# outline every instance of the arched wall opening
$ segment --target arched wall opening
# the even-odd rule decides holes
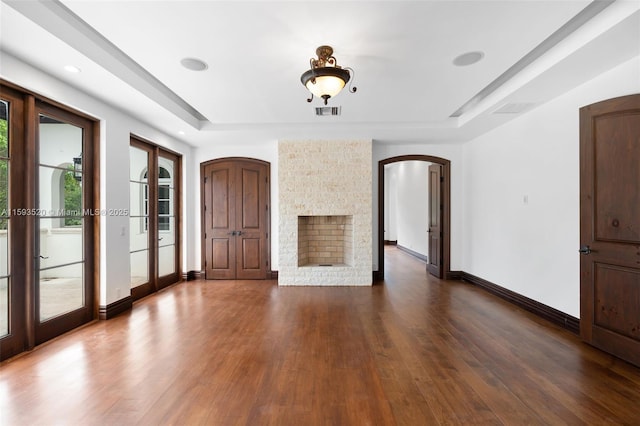
[[[385,193],[384,189],[385,185],[385,165],[403,161],[423,161],[441,165],[442,167],[442,181],[440,202],[442,206],[442,237],[441,241],[442,265],[442,278],[447,278],[450,274],[451,218],[451,209],[450,202],[451,186],[450,182],[451,170],[451,164],[450,160],[438,157],[426,155],[403,155],[384,159],[379,161],[378,166],[378,269],[374,274],[375,281],[380,281],[384,280],[384,253]]]

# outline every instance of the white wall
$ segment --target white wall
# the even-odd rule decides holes
[[[403,161],[385,165],[385,188],[389,189],[385,196],[385,228],[395,235],[398,245],[405,247],[425,256],[428,256],[428,212],[429,190],[428,180],[429,176],[429,162],[419,161]]]
[[[397,207],[398,203],[397,194],[397,170],[396,163],[393,163],[385,165],[384,198],[384,239],[390,241],[397,241]]]
[[[118,210],[129,208],[129,178],[128,174],[130,134],[134,134],[183,155],[183,193],[187,194],[186,182],[193,181],[194,169],[188,166],[192,162],[190,146],[157,130],[106,104],[22,62],[16,58],[3,52],[0,64],[0,75],[6,80],[97,118],[100,122],[100,208]],[[100,241],[100,305],[107,305],[129,295],[129,272],[130,268],[129,251],[129,216],[101,216]],[[185,202],[183,212],[183,243],[185,248],[190,245],[194,234],[192,215],[187,215],[189,205]],[[183,269],[186,264],[186,251],[183,251]]]
[[[463,166],[464,191],[460,195],[464,198],[463,231],[465,236],[461,269],[467,272],[574,316],[579,316],[579,162],[579,107],[603,100],[640,92],[640,60],[635,58],[556,99],[464,145]]]

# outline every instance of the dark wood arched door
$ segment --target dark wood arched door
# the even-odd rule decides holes
[[[581,316],[580,320],[581,336],[586,342],[639,366],[640,363],[640,95],[633,95],[600,102],[580,109],[581,217],[580,233],[581,271]]]
[[[265,279],[270,277],[269,234],[269,164],[259,160],[235,158],[210,161],[201,165],[202,206],[203,228],[203,264],[206,279]]]

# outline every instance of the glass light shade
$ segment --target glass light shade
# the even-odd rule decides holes
[[[342,90],[345,85],[345,81],[339,77],[330,75],[331,76],[320,76],[315,78],[315,85],[311,80],[307,81],[306,86],[309,91],[315,96],[321,98],[325,95],[332,97],[338,94]]]
[[[337,67],[321,67],[308,70],[302,74],[301,79],[302,83],[315,97],[327,99],[336,95],[341,91],[350,79],[350,74],[348,70]]]

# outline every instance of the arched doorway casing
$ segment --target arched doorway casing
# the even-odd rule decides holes
[[[241,157],[228,157],[203,162],[200,166],[202,246],[201,262],[206,279],[271,279],[270,239],[270,163],[261,160]]]
[[[374,274],[374,281],[384,281],[384,227],[385,219],[384,210],[385,196],[384,192],[385,172],[385,165],[397,162],[406,161],[423,161],[441,165],[442,169],[441,194],[440,200],[442,207],[442,233],[441,246],[443,278],[448,278],[450,274],[451,216],[450,208],[451,202],[451,187],[450,183],[451,169],[451,164],[449,160],[438,157],[426,155],[402,155],[380,160],[378,164],[378,269]]]

